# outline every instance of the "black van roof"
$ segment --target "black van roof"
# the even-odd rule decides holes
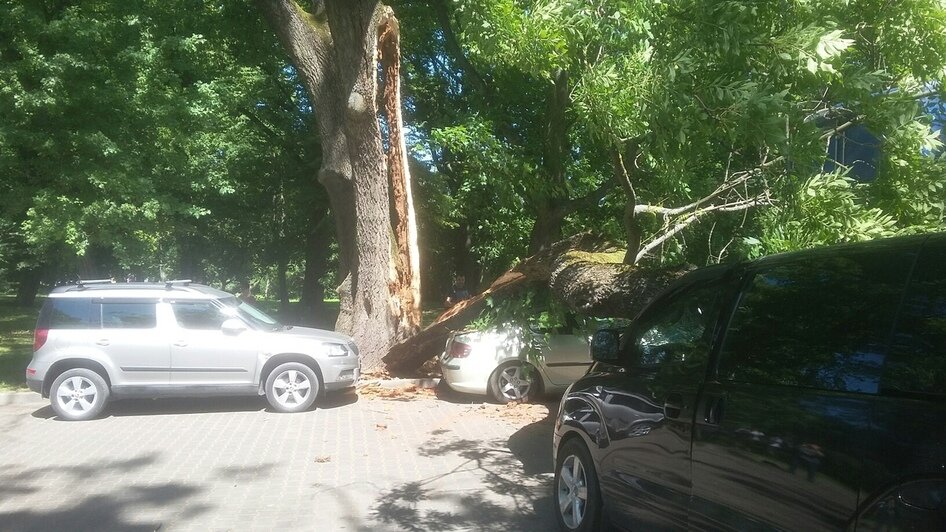
[[[920,234],[838,244],[808,249],[775,254],[760,258],[748,263],[752,267],[769,266],[801,260],[854,252],[881,252],[888,250],[919,249],[929,243],[941,243],[946,244],[946,233],[934,233],[930,234]]]

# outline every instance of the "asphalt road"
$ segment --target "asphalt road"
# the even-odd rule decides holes
[[[0,405],[0,531],[51,530],[424,530],[499,530],[544,531],[556,529],[552,502],[551,419],[535,421],[555,406],[530,405],[531,419],[521,419],[500,407],[457,398],[439,399],[425,395],[390,400],[347,394],[331,397],[322,407],[299,415],[268,412],[262,399],[138,400],[113,403],[104,418],[80,423],[59,421],[45,401]]]

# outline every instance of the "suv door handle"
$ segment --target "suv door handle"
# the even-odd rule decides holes
[[[185,347],[189,344],[185,341],[177,341],[173,343],[174,346],[179,347]]]
[[[97,341],[96,340],[96,344],[102,346],[107,346],[110,344],[109,339],[101,339]]]

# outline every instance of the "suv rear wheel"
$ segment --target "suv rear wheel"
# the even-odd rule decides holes
[[[277,366],[269,375],[266,382],[265,391],[267,400],[272,408],[280,412],[298,412],[308,409],[313,403],[319,392],[320,386],[318,377],[311,368],[303,364],[295,362],[289,362]]]
[[[64,372],[57,377],[50,388],[50,399],[52,408],[61,419],[72,421],[78,421],[92,419],[99,415],[104,408],[109,396],[109,388],[104,378],[93,370],[82,368],[74,368]]]

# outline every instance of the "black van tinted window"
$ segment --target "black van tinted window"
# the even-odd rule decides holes
[[[885,345],[891,331],[893,320],[914,255],[909,253],[879,255],[864,253],[830,257],[818,257],[778,266],[754,275],[739,301],[728,330],[720,358],[719,374],[721,379],[742,382],[774,384],[866,393],[877,393],[885,356]]]
[[[883,387],[885,391],[942,394],[946,394],[946,248],[924,251],[918,262],[913,278],[908,288],[891,346],[891,350],[883,376]]]
[[[44,329],[72,329],[99,328],[98,320],[93,318],[91,299],[83,298],[49,298],[43,308],[38,321],[37,328]]]
[[[704,367],[709,350],[709,328],[714,324],[718,314],[717,307],[718,295],[721,289],[719,283],[694,287],[676,296],[647,316],[633,339],[636,358],[635,365],[642,368],[655,367],[668,363],[680,363],[684,362],[698,364]]]

